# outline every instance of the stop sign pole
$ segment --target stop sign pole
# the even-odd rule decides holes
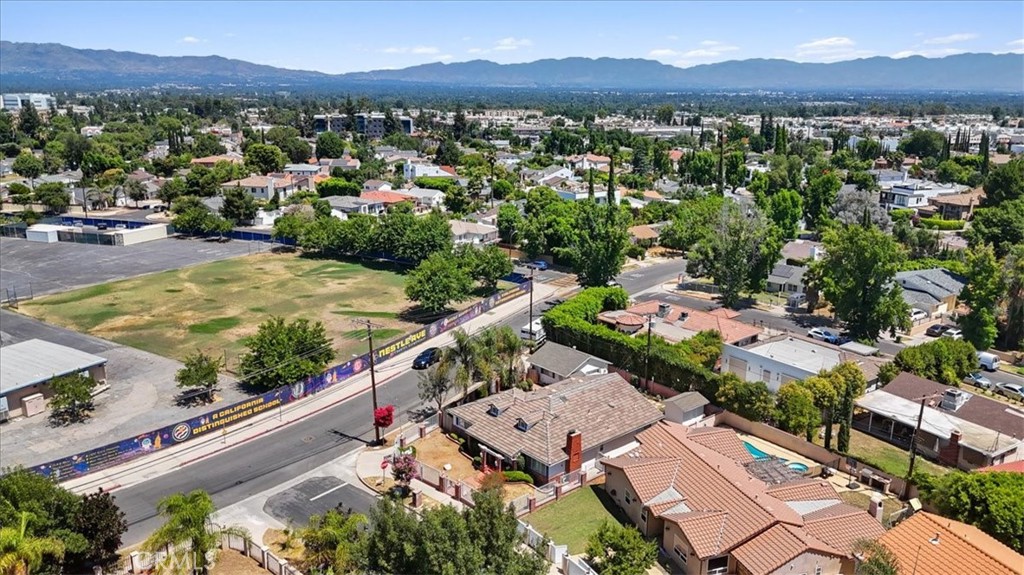
[[[385,479],[385,471],[388,467],[389,466],[389,462],[387,458],[386,457],[381,461],[380,466],[382,470],[382,475],[380,484],[384,484],[383,483]]]

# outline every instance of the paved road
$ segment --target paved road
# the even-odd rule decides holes
[[[224,508],[314,469],[359,447],[373,437],[369,414],[371,410],[369,394],[364,393],[331,409],[169,474],[114,492],[118,504],[127,516],[129,530],[122,541],[127,546],[140,542],[161,523],[154,508],[160,498],[172,493],[200,489],[210,493],[218,508]],[[409,365],[400,363],[383,365],[382,373],[385,377],[396,370],[402,373],[378,387],[379,403],[391,403],[407,422],[411,413],[424,408],[417,395],[417,372],[409,370]],[[627,272],[619,280],[628,291],[635,293],[658,285],[676,276],[679,266],[678,262],[669,262]],[[528,322],[528,310],[501,322],[517,329]],[[534,312],[538,318],[544,307],[543,301],[535,301]]]

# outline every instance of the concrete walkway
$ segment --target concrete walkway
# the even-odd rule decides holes
[[[261,414],[222,431],[166,448],[118,466],[66,481],[63,486],[76,493],[89,493],[101,487],[109,491],[144,482],[224,451],[331,408],[370,389],[370,373],[364,372],[319,394]],[[409,370],[414,358],[428,347],[441,347],[451,343],[452,337],[450,331],[413,347],[379,366],[376,371],[378,386]],[[530,297],[522,296],[469,321],[460,328],[473,333],[529,308]],[[534,285],[534,304],[556,295],[558,288],[538,283]]]
[[[395,446],[391,445],[383,447],[365,448],[359,451],[355,464],[356,474],[361,482],[369,489],[376,491],[383,482],[383,477],[390,477],[390,468],[382,471],[381,462],[386,459],[391,459],[395,452]],[[450,505],[459,511],[464,507],[462,503],[439,491],[432,486],[416,478],[410,484],[411,489],[419,492],[430,500],[446,505]]]

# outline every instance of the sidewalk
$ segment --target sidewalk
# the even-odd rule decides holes
[[[314,396],[305,398],[276,410],[271,410],[217,433],[163,449],[157,453],[139,458],[124,464],[64,482],[63,487],[80,494],[91,492],[99,488],[109,491],[130,486],[170,473],[190,464],[217,454],[333,407],[370,389],[369,373],[365,372]],[[450,344],[452,340],[451,331],[412,347],[376,368],[378,386],[407,371],[415,357],[428,347],[440,347]],[[524,311],[529,307],[530,297],[526,294],[467,322],[461,328],[472,333]],[[534,287],[534,304],[556,295],[558,288],[538,283]]]
[[[384,459],[390,459],[395,452],[395,445],[382,446],[384,447],[364,448],[358,452],[355,468],[356,474],[361,482],[369,489],[377,493],[384,477],[390,476],[390,469],[385,469],[382,474],[381,463]],[[441,504],[454,506],[456,510],[462,510],[464,504],[453,499],[448,495],[439,491],[430,485],[416,478],[410,484],[411,490],[418,491],[429,500],[435,501]]]

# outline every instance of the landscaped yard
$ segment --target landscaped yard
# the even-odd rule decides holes
[[[473,466],[472,461],[460,452],[458,444],[447,437],[439,430],[435,430],[422,439],[418,440],[412,444],[416,450],[416,459],[422,463],[444,473],[444,465],[448,464],[452,466],[447,472],[448,477],[459,481],[475,477],[479,473]]]
[[[891,475],[905,478],[908,470],[909,462],[909,451],[886,442],[858,430],[852,428],[850,440],[850,454],[871,466]],[[934,475],[943,475],[953,470],[929,461],[919,454],[915,463],[915,472],[919,471]],[[823,440],[819,435],[815,435],[814,444],[823,445]],[[837,424],[833,433],[833,448],[838,430]]]
[[[588,485],[574,491],[556,502],[546,505],[534,513],[525,516],[523,520],[548,537],[556,544],[567,545],[569,554],[580,554],[585,552],[589,538],[602,524],[605,520],[618,521],[629,524],[626,518],[606,493],[602,485]]]
[[[322,321],[333,341],[338,362],[368,351],[363,329],[353,324],[351,319],[368,317],[381,326],[374,333],[377,345],[416,327],[398,316],[411,305],[404,296],[405,276],[390,270],[357,263],[312,259],[288,253],[253,255],[84,288],[23,303],[19,311],[45,321],[179,360],[197,348],[218,356],[227,355],[229,372],[235,368],[244,349],[241,339],[255,332],[259,324],[272,316],[282,316],[289,320],[303,318]]]
[[[863,509],[867,511],[869,507],[872,491],[868,490],[862,490],[860,491],[848,491],[840,492],[839,496],[842,501],[850,505]],[[883,520],[887,519],[894,513],[903,508],[902,504],[896,499],[892,497],[885,497],[883,500]]]

